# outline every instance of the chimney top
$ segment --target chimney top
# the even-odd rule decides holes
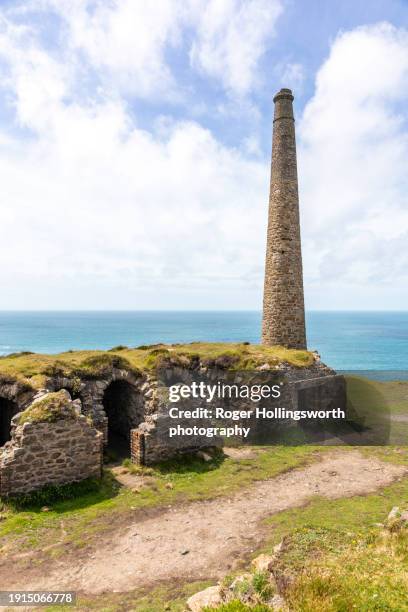
[[[281,88],[279,92],[274,96],[273,101],[275,102],[280,99],[288,99],[292,101],[294,100],[294,97],[292,93],[291,89],[285,88]]]

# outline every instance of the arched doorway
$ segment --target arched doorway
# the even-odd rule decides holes
[[[11,420],[13,416],[19,412],[19,408],[17,404],[11,400],[1,397],[0,398],[0,446],[3,446],[6,442],[10,440],[11,436]]]
[[[106,415],[108,419],[108,441],[107,448],[119,458],[130,457],[130,430],[137,427],[144,419],[144,400],[142,394],[135,386],[124,380],[114,381],[106,388],[103,399],[103,404]]]

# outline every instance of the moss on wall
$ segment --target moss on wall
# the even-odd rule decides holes
[[[18,420],[19,425],[27,423],[55,422],[64,419],[72,420],[76,419],[78,415],[66,391],[62,390],[57,392],[47,394],[44,398],[35,402],[22,412]]]

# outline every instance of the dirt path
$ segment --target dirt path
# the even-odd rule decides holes
[[[193,580],[203,578],[218,577],[228,572],[234,562],[253,549],[260,546],[265,532],[262,519],[277,512],[302,505],[313,495],[336,498],[368,493],[386,485],[407,472],[405,468],[382,462],[374,458],[363,457],[358,451],[346,452],[337,451],[314,464],[256,484],[232,497],[193,503],[184,506],[170,507],[156,517],[129,524],[128,528],[76,565],[57,560],[46,576],[37,576],[29,571],[23,580],[14,581],[12,575],[7,589],[64,589],[77,590],[88,593],[100,593],[104,591],[125,591],[148,585],[154,582],[181,578]]]

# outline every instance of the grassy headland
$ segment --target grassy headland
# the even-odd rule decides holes
[[[313,354],[305,350],[295,350],[277,346],[271,347],[242,343],[210,343],[192,342],[194,343],[168,345],[162,344],[130,348],[119,346],[106,351],[70,351],[53,355],[40,354],[23,352],[0,357],[0,380],[16,380],[34,388],[42,387],[47,376],[59,375],[70,377],[90,378],[102,376],[107,369],[114,367],[132,370],[136,372],[151,371],[165,361],[177,365],[189,365],[195,360],[229,369],[252,369],[266,363],[272,367],[285,362],[299,368],[313,364]]]

